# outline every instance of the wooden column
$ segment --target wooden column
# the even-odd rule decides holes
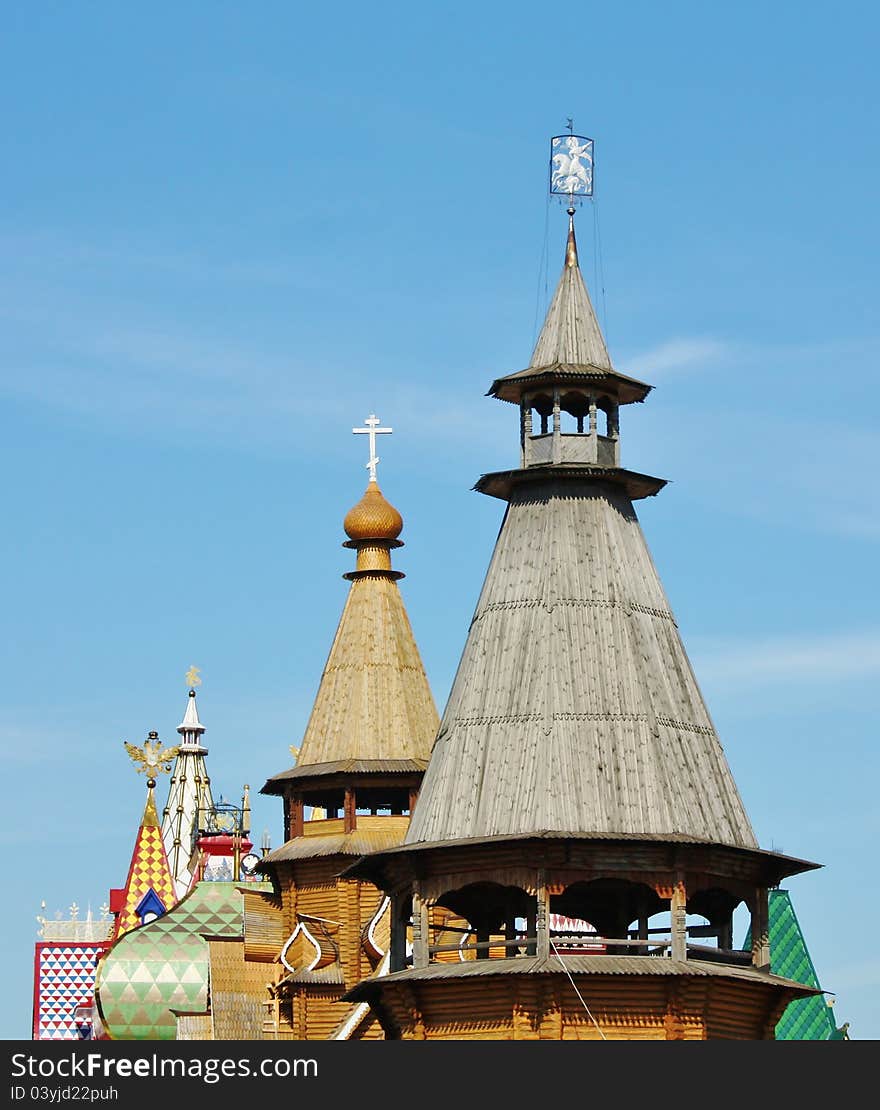
[[[597,406],[595,396],[589,396],[589,434],[594,436],[597,432]]]
[[[667,988],[666,1006],[664,1016],[664,1031],[666,1040],[685,1040],[685,1032],[680,1009],[680,996],[681,984],[674,980]]]
[[[413,968],[428,966],[430,958],[429,953],[429,942],[430,936],[428,906],[421,896],[420,884],[416,883],[413,892],[413,910],[412,917],[413,939]]]
[[[553,439],[552,456],[553,462],[557,463],[561,461],[562,450],[561,445],[561,419],[560,396],[560,390],[556,387],[553,394]]]
[[[648,939],[648,915],[646,907],[643,902],[639,907],[638,911],[637,928],[637,932],[638,938],[644,940]],[[637,950],[640,954],[647,954],[647,948],[641,948]]]
[[[359,981],[363,974],[368,973],[368,967],[361,942],[361,931],[360,882],[337,878],[337,902],[340,913],[339,920],[343,923],[338,935],[339,961],[342,967],[346,988],[349,989]]]
[[[408,892],[391,894],[390,913],[391,928],[390,945],[390,972],[403,970],[406,965],[406,936],[411,898]]]
[[[619,438],[619,407],[616,403],[609,406],[608,415],[608,435],[614,442],[614,460],[615,464],[619,464],[620,459]]]
[[[516,910],[513,908],[508,908],[505,917],[504,935],[508,942],[515,940],[517,936],[516,917]],[[511,957],[518,956],[522,949],[518,946],[514,947],[508,946],[505,950],[505,957]]]
[[[686,909],[686,888],[684,876],[677,872],[670,903],[672,944],[672,960],[687,960]]]
[[[756,888],[753,899],[751,924],[752,946],[752,964],[758,968],[769,969],[770,961],[769,938],[769,913],[768,892],[766,888]]]
[[[537,913],[535,908],[527,914],[526,921],[526,931],[527,937],[532,938],[536,936],[537,920]],[[535,956],[537,952],[537,945],[535,939],[529,939],[526,945],[526,954],[529,956]]]
[[[536,929],[537,937],[536,954],[538,958],[547,959],[550,954],[549,901],[549,897],[546,882],[546,872],[541,868],[538,873],[538,878],[536,898]]]
[[[417,788],[410,788],[409,793],[409,811],[411,816],[415,807],[419,792]]]
[[[303,808],[303,800],[301,795],[296,794],[291,796],[289,806],[289,819],[288,840],[303,835],[304,817]]]
[[[350,786],[345,788],[343,813],[344,819],[344,832],[347,834],[353,832],[356,826],[356,808],[355,789]]]
[[[410,1021],[413,1040],[426,1040],[426,1030],[423,1015],[419,1006],[417,997],[415,992],[409,984],[402,984],[401,995],[403,1004],[406,1008]]]
[[[730,913],[719,926],[718,941],[720,948],[729,950],[733,948],[733,917]]]

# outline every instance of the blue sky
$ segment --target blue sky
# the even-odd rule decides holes
[[[623,463],[672,481],[637,511],[760,843],[826,865],[788,885],[819,975],[857,1039],[880,1038],[880,962],[864,938],[877,914],[877,690],[880,677],[876,380],[878,263],[876,11],[868,4],[583,4],[574,11],[519,4],[260,6],[192,4],[17,6],[5,11],[0,293],[0,441],[4,518],[0,549],[5,614],[0,677],[7,893],[2,929],[12,957],[0,1037],[29,1037],[32,947],[39,907],[98,906],[124,879],[144,793],[121,745],[156,729],[170,743],[184,710],[187,666],[202,667],[200,704],[214,785],[230,799],[289,765],[288,746],[299,742],[346,592],[342,518],[365,484],[364,442],[350,432],[372,409],[396,431],[380,443],[382,489],[405,516],[402,589],[439,708],[443,707],[501,518],[502,504],[470,492],[478,474],[516,462],[516,412],[483,396],[493,377],[525,366],[562,261],[565,214],[546,199],[547,142],[570,117],[596,141],[596,202],[578,215],[581,258],[616,366],[657,385],[646,404],[622,412]],[[254,826],[280,841],[280,805],[255,795]]]

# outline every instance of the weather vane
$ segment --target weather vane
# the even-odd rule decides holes
[[[191,665],[185,676],[185,681],[188,687],[191,688],[201,684],[202,680],[199,676],[200,668],[193,665]]]
[[[551,137],[550,154],[550,195],[568,197],[569,210],[573,208],[575,203],[586,197],[590,199],[593,195],[593,172],[594,168],[593,139],[573,134],[573,119],[569,117],[567,123],[569,134]]]
[[[164,749],[156,731],[151,731],[143,747],[138,747],[127,742],[123,742],[127,752],[136,765],[137,772],[147,774],[148,778],[147,787],[154,787],[156,783],[156,774],[170,772],[172,763],[179,751],[178,747]]]
[[[376,453],[376,434],[391,434],[393,429],[380,427],[380,420],[372,413],[364,422],[367,427],[351,429],[354,434],[367,434],[369,438],[369,460],[366,466],[370,473],[369,482],[376,482],[376,466],[380,460]]]

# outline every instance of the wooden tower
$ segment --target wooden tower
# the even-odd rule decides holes
[[[519,407],[520,466],[481,477],[475,489],[509,503],[405,843],[357,862],[347,875],[373,881],[390,896],[392,909],[391,974],[362,982],[346,997],[370,1004],[389,1039],[769,1039],[786,1004],[816,991],[770,973],[768,949],[768,888],[816,864],[760,850],[684,649],[632,504],[658,492],[666,482],[620,466],[619,410],[646,397],[652,387],[614,370],[580,272],[571,207],[564,267],[528,369],[494,380],[489,395]],[[751,914],[751,950],[733,948],[733,912],[742,903]]]
[[[340,1001],[344,992],[366,977],[387,973],[390,902],[369,880],[340,878],[342,870],[363,853],[402,844],[438,725],[438,715],[396,581],[404,576],[392,568],[390,551],[401,546],[402,517],[384,498],[375,479],[375,456],[371,449],[371,478],[364,497],[345,517],[346,546],[357,550],[356,570],[345,575],[351,586],[294,768],[270,778],[261,792],[283,797],[285,844],[262,859],[260,871],[273,882],[273,893],[245,892],[245,960],[280,961],[263,1035],[270,1038],[349,1039],[384,1036],[367,1005]]]

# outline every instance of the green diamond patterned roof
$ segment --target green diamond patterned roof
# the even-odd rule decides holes
[[[100,962],[97,971],[96,994],[104,1027],[112,1039],[176,1039],[176,1019],[171,1010],[206,1011],[208,998],[209,950],[203,935],[236,937],[242,934],[242,896],[237,883],[203,881],[165,915],[120,937]],[[256,883],[254,889],[269,889],[268,884]]]
[[[772,973],[817,988],[820,984],[788,892],[780,888],[769,891],[769,935]],[[776,1027],[776,1040],[829,1040],[844,1039],[845,1033],[837,1028],[833,1012],[821,994],[789,1003]],[[749,931],[744,947],[751,947],[751,935]]]

